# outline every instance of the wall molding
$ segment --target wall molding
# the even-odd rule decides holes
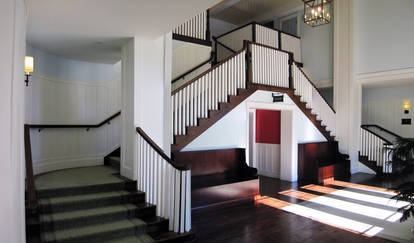
[[[118,79],[110,81],[104,81],[100,82],[94,81],[85,81],[69,80],[63,79],[56,77],[34,72],[32,73],[32,77],[40,79],[47,81],[58,83],[71,84],[81,85],[85,86],[98,87],[105,87],[111,83],[120,82],[120,79]],[[30,81],[31,81],[30,79],[29,83],[30,85]]]
[[[414,68],[406,68],[404,69],[391,70],[368,73],[356,74],[356,80],[362,85],[387,84],[391,84],[392,81],[404,81],[408,83],[414,84]]]

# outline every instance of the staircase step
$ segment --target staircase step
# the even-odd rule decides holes
[[[96,193],[90,194],[69,196],[48,198],[49,199],[39,199],[39,208],[40,212],[45,213],[53,212],[55,213],[59,212],[70,211],[99,207],[114,205],[122,203],[137,203],[145,201],[145,193],[141,192],[115,191],[110,192]]]
[[[191,232],[181,233],[168,232],[156,233],[150,233],[149,235],[158,243],[176,243],[187,242],[191,242],[195,241],[195,235],[193,231],[189,231]]]
[[[41,215],[40,219],[42,226],[43,231],[57,230],[74,228],[75,227],[81,227],[94,224],[97,224],[101,222],[110,222],[132,218],[134,218],[137,210],[138,210],[137,206],[130,204],[123,204],[119,205],[95,208],[79,210]]]
[[[51,232],[44,232],[41,236],[42,242],[46,243],[50,243],[54,242],[59,243],[69,243],[76,242],[81,243],[85,242],[89,243],[106,241],[124,237],[137,235],[144,234],[146,225],[142,220],[134,218],[136,219],[118,221],[109,223],[101,224],[96,224],[84,227],[79,227],[70,229],[58,230]]]
[[[148,235],[150,233],[159,232],[163,232],[169,231],[168,226],[169,228],[169,220],[161,217],[156,216],[158,217],[153,217],[149,219],[145,220],[145,222],[147,225],[146,233],[147,231]]]
[[[104,164],[110,166],[119,170],[120,168],[120,157],[118,156],[110,156],[105,158]]]
[[[37,194],[39,199],[45,198],[58,197],[69,196],[74,195],[94,193],[99,193],[103,192],[116,191],[122,190],[131,191],[136,189],[136,181],[126,180],[128,181],[122,182],[110,183],[85,186],[72,187],[62,188],[51,189],[37,190]]]
[[[112,240],[107,241],[103,241],[103,243],[151,243],[155,242],[149,235],[145,234],[142,234],[138,236],[132,236],[120,238]]]

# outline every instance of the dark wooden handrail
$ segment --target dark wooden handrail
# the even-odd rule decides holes
[[[332,106],[327,102],[326,98],[322,95],[320,91],[311,80],[304,72],[298,63],[295,62],[295,64],[297,67],[306,78],[309,82],[316,90],[322,98],[334,113],[336,113],[336,112]]]
[[[366,125],[361,125],[361,128],[371,133],[380,138],[389,144],[386,145],[391,145],[392,143],[392,142],[378,134],[373,131],[372,131],[367,128],[371,127],[375,127],[388,133],[393,134],[391,135],[395,136],[399,138],[403,138],[402,137],[384,128],[379,126],[380,125],[373,125],[370,124]]]
[[[243,47],[243,48],[232,55],[224,59],[214,66],[202,73],[197,76],[183,85],[179,88],[173,91],[172,91],[171,95],[173,95],[177,93],[181,90],[195,82],[200,78],[206,74],[217,68],[223,64],[230,59],[236,56],[245,50],[245,47]]]
[[[236,51],[226,45],[221,42],[216,39],[218,38],[214,38],[214,40],[215,42],[223,47],[229,51],[233,53],[236,53]]]
[[[190,169],[186,166],[182,166],[176,165],[172,159],[168,156],[165,153],[147,134],[139,127],[137,127],[136,130],[139,135],[155,150],[158,154],[172,166],[176,169],[180,171],[185,171]]]
[[[231,33],[243,28],[249,25],[253,25],[254,24],[262,26],[267,28],[270,29],[277,31],[284,34],[289,35],[296,38],[300,39],[301,38],[297,36],[283,31],[278,29],[269,27],[262,24],[258,23],[254,21],[253,21],[238,27],[232,30],[218,36],[215,38],[220,38]]]
[[[183,74],[182,74],[176,78],[172,80],[172,83],[174,83],[181,79],[185,78],[185,76],[186,76],[203,66],[208,63],[213,61],[214,57],[214,55],[212,54],[209,59],[205,61],[194,67],[188,71]]]
[[[289,51],[283,50],[279,48],[274,47],[259,43],[250,41],[247,41],[248,44],[252,44],[260,46],[271,49],[286,53],[290,55],[294,55],[292,54],[294,53]]]
[[[121,114],[121,111],[120,111],[116,113],[103,121],[97,124],[88,124],[90,125],[84,124],[72,124],[74,125],[66,124],[62,125],[42,124],[25,124],[31,128],[36,128],[40,129],[49,128],[95,128],[100,127],[105,124],[109,122]]]
[[[98,124],[88,125],[54,125],[46,124],[48,125],[40,124],[24,124],[24,137],[25,149],[26,171],[27,195],[27,201],[29,209],[34,210],[37,208],[37,199],[35,183],[34,179],[33,164],[31,147],[30,134],[30,129],[60,128],[95,128],[100,127],[109,122],[121,114],[121,110]]]

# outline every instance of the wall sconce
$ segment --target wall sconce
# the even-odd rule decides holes
[[[404,103],[403,106],[404,114],[409,114],[410,104],[408,103]]]
[[[24,61],[24,69],[26,77],[25,81],[26,85],[27,87],[28,85],[30,75],[31,77],[30,72],[31,74],[34,70],[34,58],[30,56],[25,56]]]

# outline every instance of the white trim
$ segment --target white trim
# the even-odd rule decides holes
[[[377,84],[386,85],[390,85],[395,86],[395,81],[399,81],[413,84],[414,82],[414,68],[404,68],[406,69],[401,69],[384,71],[374,72],[370,73],[356,74],[356,81],[362,85],[373,85]]]

